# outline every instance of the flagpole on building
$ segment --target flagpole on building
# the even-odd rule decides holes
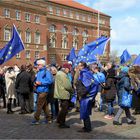
[[[97,35],[99,38],[100,34],[100,13],[98,9],[98,24]]]

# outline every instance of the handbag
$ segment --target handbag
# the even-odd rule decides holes
[[[130,94],[130,93],[126,91],[122,93],[122,99],[120,105],[121,107],[125,107],[130,108],[132,107],[132,94]]]

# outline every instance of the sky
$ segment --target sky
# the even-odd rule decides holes
[[[74,0],[76,1],[87,6],[100,11],[111,16],[111,52],[116,51],[118,55],[121,55],[124,50],[127,49],[130,54],[140,54],[140,0]]]

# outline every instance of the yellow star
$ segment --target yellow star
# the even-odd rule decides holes
[[[98,48],[98,47],[99,46],[95,47]]]
[[[98,42],[95,43],[98,44]]]
[[[11,54],[11,51],[9,51],[8,54]]]
[[[4,57],[7,59],[8,57],[9,56]]]
[[[9,49],[12,50],[12,46],[11,45]]]

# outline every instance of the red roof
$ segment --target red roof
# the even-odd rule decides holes
[[[96,10],[81,4],[75,1],[71,0],[48,0],[55,3],[60,4],[71,7],[76,8],[87,11],[91,12],[98,13],[98,10]],[[100,12],[100,14],[108,16],[110,15],[103,14],[105,13]]]

